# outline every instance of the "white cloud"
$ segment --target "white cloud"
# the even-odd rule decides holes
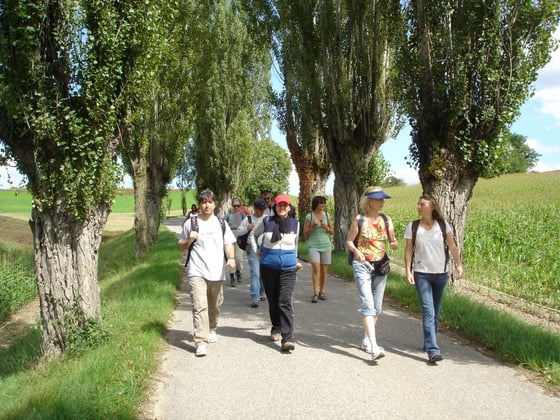
[[[530,170],[537,172],[546,172],[560,170],[560,163],[555,163],[557,164],[550,165],[540,160],[536,163],[536,165]]]
[[[538,153],[542,155],[545,155],[560,154],[560,146],[547,146],[540,143],[535,139],[528,139],[526,142],[527,146],[534,150]]]
[[[558,48],[552,52],[550,61],[539,72],[538,78],[535,84],[535,94],[533,99],[538,101],[542,104],[541,112],[551,115],[555,118],[558,124],[560,125],[560,48]],[[554,38],[560,41],[560,26],[554,34]]]
[[[410,167],[401,167],[393,171],[395,177],[403,180],[408,185],[414,185],[420,183],[417,170]]]
[[[534,96],[534,100],[540,101],[541,106],[539,111],[545,114],[551,115],[555,119],[556,125],[560,125],[560,86],[556,87],[542,90],[536,92]],[[560,81],[560,73],[558,76]]]
[[[21,187],[25,186],[26,178],[13,166],[0,166],[0,189],[9,189],[13,187]]]

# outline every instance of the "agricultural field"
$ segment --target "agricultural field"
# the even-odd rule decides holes
[[[541,173],[511,174],[492,179],[482,179],[478,181],[469,204],[463,249],[463,259],[467,280],[541,305],[560,310],[560,259],[557,254],[560,247],[560,171]],[[392,198],[386,202],[384,211],[392,216],[398,236],[402,241],[406,224],[417,217],[416,204],[422,188],[417,185],[386,189]],[[404,254],[404,245],[395,254],[402,259]]]

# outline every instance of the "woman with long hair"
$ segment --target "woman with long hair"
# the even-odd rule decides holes
[[[428,354],[428,363],[433,363],[443,360],[440,349],[437,343],[437,331],[442,300],[445,288],[449,277],[447,272],[448,250],[452,255],[455,265],[455,279],[461,279],[464,274],[460,254],[455,242],[452,228],[445,219],[435,199],[428,194],[424,194],[418,199],[417,208],[420,219],[408,224],[405,231],[406,246],[405,251],[405,261],[406,279],[410,285],[415,285],[421,304],[423,315],[423,321],[424,351]]]

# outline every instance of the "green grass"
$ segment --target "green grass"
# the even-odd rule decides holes
[[[103,327],[109,334],[110,340],[102,345],[79,354],[64,356],[48,363],[40,363],[40,333],[38,329],[32,329],[0,356],[0,387],[2,394],[0,401],[0,419],[28,418],[138,418],[137,410],[144,400],[149,378],[157,367],[157,352],[163,347],[165,327],[175,306],[174,296],[181,279],[180,255],[174,235],[164,228],[160,233],[159,241],[144,259],[137,260],[134,256],[134,236],[132,230],[104,244],[101,249],[99,270],[103,307]]]
[[[23,190],[0,190],[0,214],[19,214],[30,215],[32,200],[31,194]],[[111,211],[115,213],[127,213],[134,212],[134,197],[132,189],[123,189],[117,191]],[[182,210],[181,201],[181,191],[177,190],[170,190],[168,195],[164,200],[164,207],[170,211],[175,212]],[[190,210],[191,205],[197,203],[194,189],[187,192],[187,211]]]
[[[30,248],[11,246],[7,246],[0,244],[0,322],[5,320],[8,316],[20,308],[32,299],[36,295],[37,289],[33,261],[33,254]]]

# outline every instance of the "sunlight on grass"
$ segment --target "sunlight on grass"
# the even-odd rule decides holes
[[[180,254],[176,244],[175,236],[166,229],[162,229],[159,241],[145,258],[137,260],[129,253],[122,253],[123,249],[134,249],[134,232],[129,232],[102,246],[100,258],[100,277],[103,305],[103,327],[110,333],[110,342],[74,356],[65,356],[48,363],[39,363],[37,347],[41,344],[37,336],[23,339],[16,345],[10,357],[3,357],[0,363],[2,398],[3,402],[0,406],[0,418],[137,418],[136,411],[143,401],[149,379],[157,366],[156,354],[165,342],[162,334],[175,306],[174,297],[181,278]],[[31,363],[24,363],[20,353],[14,351],[19,345],[25,353],[32,354]]]

